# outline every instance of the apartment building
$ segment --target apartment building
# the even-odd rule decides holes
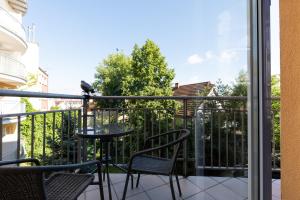
[[[0,89],[17,89],[22,86],[26,85],[27,81],[26,77],[27,75],[25,66],[21,59],[28,47],[26,40],[26,33],[22,23],[22,19],[27,10],[27,0],[0,0]],[[3,147],[4,158],[12,158],[16,150],[17,130],[17,118],[5,118],[3,121]],[[8,97],[0,97],[0,113],[3,114],[25,112],[25,106],[20,102],[20,98]]]

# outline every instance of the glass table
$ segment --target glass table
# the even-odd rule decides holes
[[[100,151],[100,160],[105,162],[105,167],[104,174],[106,169],[107,181],[108,188],[109,194],[109,199],[111,200],[112,199],[111,190],[111,186],[109,172],[109,161],[110,163],[109,154],[109,143],[113,141],[116,138],[128,135],[133,132],[133,129],[123,124],[110,124],[106,125],[96,126],[95,130],[88,130],[86,134],[82,132],[77,134],[77,136],[81,139],[99,139],[101,144]],[[102,144],[104,144],[105,155],[105,159],[102,159]],[[105,179],[105,173],[103,178]]]

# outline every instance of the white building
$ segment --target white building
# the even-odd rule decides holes
[[[28,47],[25,30],[22,24],[22,18],[25,14],[27,10],[27,0],[0,0],[0,89],[16,89],[26,84],[27,80],[26,79],[27,74],[25,65],[23,64],[21,59]],[[16,154],[16,140],[17,122],[16,118],[5,118],[3,122],[2,141],[3,139],[3,159],[12,159]],[[20,98],[14,98],[0,97],[0,114],[19,113],[25,112],[25,107],[20,102]]]
[[[27,30],[28,34],[27,43],[28,47],[21,59],[23,64],[24,63],[26,67],[27,77],[28,81],[26,85],[21,88],[23,90],[38,92],[48,93],[48,76],[47,72],[40,67],[39,56],[39,44],[36,42],[35,37],[35,25],[31,25],[33,26],[29,26]],[[48,110],[48,99],[31,98],[30,101],[35,109],[40,110]]]

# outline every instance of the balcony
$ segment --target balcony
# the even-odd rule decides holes
[[[0,82],[4,82],[10,85],[16,86],[23,85],[26,83],[26,72],[25,65],[16,59],[4,54],[0,54]]]
[[[22,14],[23,16],[27,11],[27,0],[8,0],[9,5],[17,12]]]
[[[103,97],[91,96],[89,108],[85,103],[83,109],[54,110],[38,112],[10,114],[0,114],[0,119],[4,120],[9,117],[18,117],[18,125],[27,129],[20,129],[18,141],[24,140],[27,157],[38,158],[45,164],[60,164],[77,162],[87,159],[99,159],[100,155],[99,148],[102,148],[99,141],[79,141],[76,136],[77,132],[82,132],[85,128],[114,123],[124,123],[134,128],[134,132],[130,135],[117,138],[110,144],[109,151],[113,162],[120,166],[128,162],[131,155],[143,147],[146,138],[174,129],[185,128],[190,130],[191,134],[178,159],[177,169],[181,175],[180,180],[183,195],[180,199],[199,200],[203,199],[224,200],[238,199],[243,200],[247,199],[247,190],[248,180],[247,176],[248,164],[247,139],[248,135],[247,122],[247,99],[243,97]],[[159,200],[171,199],[171,194],[169,188],[168,177],[146,175],[141,177],[141,186],[133,189],[128,189],[128,199],[143,199],[147,200],[154,199]],[[273,127],[272,151],[273,183],[273,200],[280,199],[280,147],[278,141],[280,134]],[[77,99],[85,100],[84,96],[49,94],[25,92],[7,91],[2,95],[30,97]],[[125,179],[125,175],[112,169],[113,199],[121,199]],[[96,186],[91,186],[78,198],[82,200],[99,199],[99,192]],[[150,106],[154,102],[174,102],[173,106],[165,108],[138,107],[139,103],[148,102]],[[272,123],[278,125],[279,120],[278,116],[279,110],[273,109],[271,115]],[[21,158],[21,144],[17,142],[16,158]],[[168,158],[168,153],[158,152],[161,157]],[[104,182],[105,195],[108,194],[107,187]],[[82,113],[88,109],[87,117]],[[278,102],[279,98],[274,98],[273,102]],[[20,121],[21,117],[26,117],[25,121]],[[136,105],[131,107],[128,103],[133,103]],[[175,188],[175,192],[178,198],[178,192]],[[2,134],[0,129],[0,139]]]
[[[17,113],[24,113],[25,111],[25,104],[20,102],[20,99],[18,98],[0,98],[0,113],[1,115]]]
[[[15,18],[14,16],[10,15],[7,11],[0,7],[0,37],[1,49],[3,49],[7,51],[24,53],[27,48],[26,37],[25,30],[23,26],[20,21]]]
[[[241,178],[210,176],[190,176],[186,178],[179,177],[181,187],[183,195],[180,199],[177,189],[175,189],[176,199],[193,200],[247,200],[247,178]],[[172,199],[171,194],[169,191],[169,187],[168,178],[163,176],[146,175],[141,177],[141,181],[139,188],[128,189],[127,200],[149,200],[153,199],[158,200],[168,200]],[[120,200],[124,186],[125,174],[111,174],[111,180],[113,184],[113,191],[112,200]],[[99,190],[95,187],[90,186],[86,190],[77,200],[99,200]],[[280,190],[281,183],[280,179],[273,179],[272,184],[273,189],[272,196],[272,200],[280,200],[281,195]],[[104,182],[104,189],[105,199],[108,199],[107,185]]]
[[[10,114],[17,113],[22,113],[26,112],[25,108],[25,104],[20,102],[20,99],[18,98],[0,98],[0,115]],[[17,123],[17,117],[12,116],[12,117],[5,118],[3,121],[3,124]]]

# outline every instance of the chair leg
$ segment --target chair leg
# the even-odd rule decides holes
[[[127,191],[128,184],[130,176],[130,172],[127,172],[126,180],[124,188],[122,200],[125,200]]]
[[[105,176],[106,166],[105,169],[103,171],[103,181],[105,181]]]
[[[170,184],[172,197],[173,200],[176,200],[175,195],[173,184],[172,177],[172,175],[169,175]]]
[[[138,176],[136,184],[136,188],[138,188],[140,179],[140,173],[138,173]]]
[[[133,174],[129,175],[131,176],[131,188],[132,190],[134,186],[132,185],[134,185]]]
[[[107,183],[109,194],[109,200],[112,200],[111,190],[111,186],[109,174],[109,169],[107,166],[106,171],[107,179]]]
[[[176,180],[179,193],[180,198],[182,195],[182,194],[179,181],[178,176],[176,173],[175,177],[176,175]]]

